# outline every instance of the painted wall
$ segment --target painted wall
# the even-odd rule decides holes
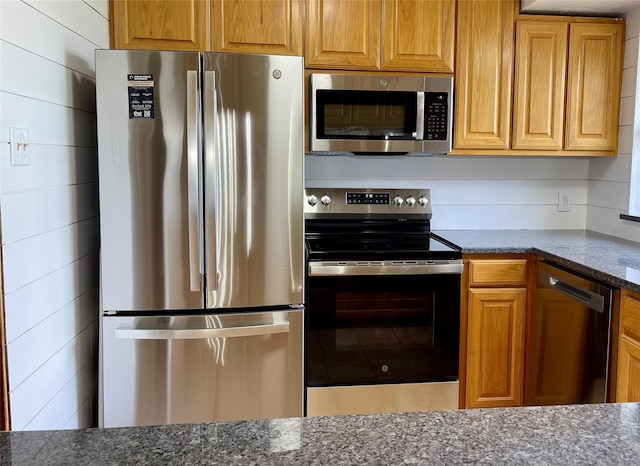
[[[306,183],[308,187],[376,187],[387,188],[396,186],[427,187],[431,190],[433,214],[432,229],[583,229],[586,225],[589,160],[585,158],[481,157],[423,157],[409,158],[341,156],[306,156]],[[572,209],[568,212],[558,212],[558,195],[559,191],[568,192]]]
[[[97,380],[98,252],[97,162],[95,110],[94,49],[108,47],[108,0],[35,1],[1,0],[0,7],[0,197],[4,286],[11,411],[13,430],[73,428],[96,425]],[[9,127],[26,128],[29,133],[30,166],[11,166],[8,139]]]
[[[634,150],[640,155],[640,148],[634,136],[640,127],[640,116],[636,116],[637,109],[636,100],[637,93],[639,34],[640,36],[640,7],[629,12],[626,16],[626,34],[620,122],[619,156],[613,159],[605,158],[594,159],[590,162],[589,173],[587,218],[586,227],[591,230],[635,241],[640,241],[640,223],[620,219],[619,214],[628,212],[632,154]]]

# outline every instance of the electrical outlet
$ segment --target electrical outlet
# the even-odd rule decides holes
[[[558,211],[561,212],[569,212],[571,209],[571,207],[569,195],[567,192],[559,192],[558,195]]]
[[[30,165],[29,141],[28,129],[13,127],[9,128],[10,133],[9,137],[10,149],[10,157],[11,165]]]

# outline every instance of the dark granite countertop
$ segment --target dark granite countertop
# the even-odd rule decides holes
[[[553,262],[619,287],[624,287],[640,293],[640,243],[621,239],[586,230],[442,230],[435,233],[460,246],[465,254],[533,253],[537,254]]]
[[[640,464],[640,403],[508,408],[412,413],[304,418],[109,429],[0,433],[0,462],[4,465],[233,465],[383,465],[416,464],[442,465],[465,464],[605,465],[610,464]]]

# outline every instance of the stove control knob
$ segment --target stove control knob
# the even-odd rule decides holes
[[[326,194],[321,197],[320,201],[322,204],[322,205],[326,207],[327,206],[331,203],[331,199],[329,195]]]
[[[416,200],[415,197],[411,196],[408,196],[405,201],[408,206],[411,207],[415,204]]]
[[[398,195],[393,198],[394,205],[397,207],[401,207],[404,201],[404,199],[400,196]]]
[[[426,207],[429,201],[427,197],[425,196],[420,196],[422,197],[418,198],[418,201],[421,207]]]
[[[312,194],[308,196],[307,201],[310,206],[313,207],[317,204],[318,200],[317,196],[313,194]]]

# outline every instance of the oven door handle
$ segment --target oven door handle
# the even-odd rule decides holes
[[[308,266],[308,276],[355,276],[378,275],[430,275],[453,274],[461,274],[463,270],[463,264],[462,260],[437,260],[427,261],[330,261],[310,262]]]

